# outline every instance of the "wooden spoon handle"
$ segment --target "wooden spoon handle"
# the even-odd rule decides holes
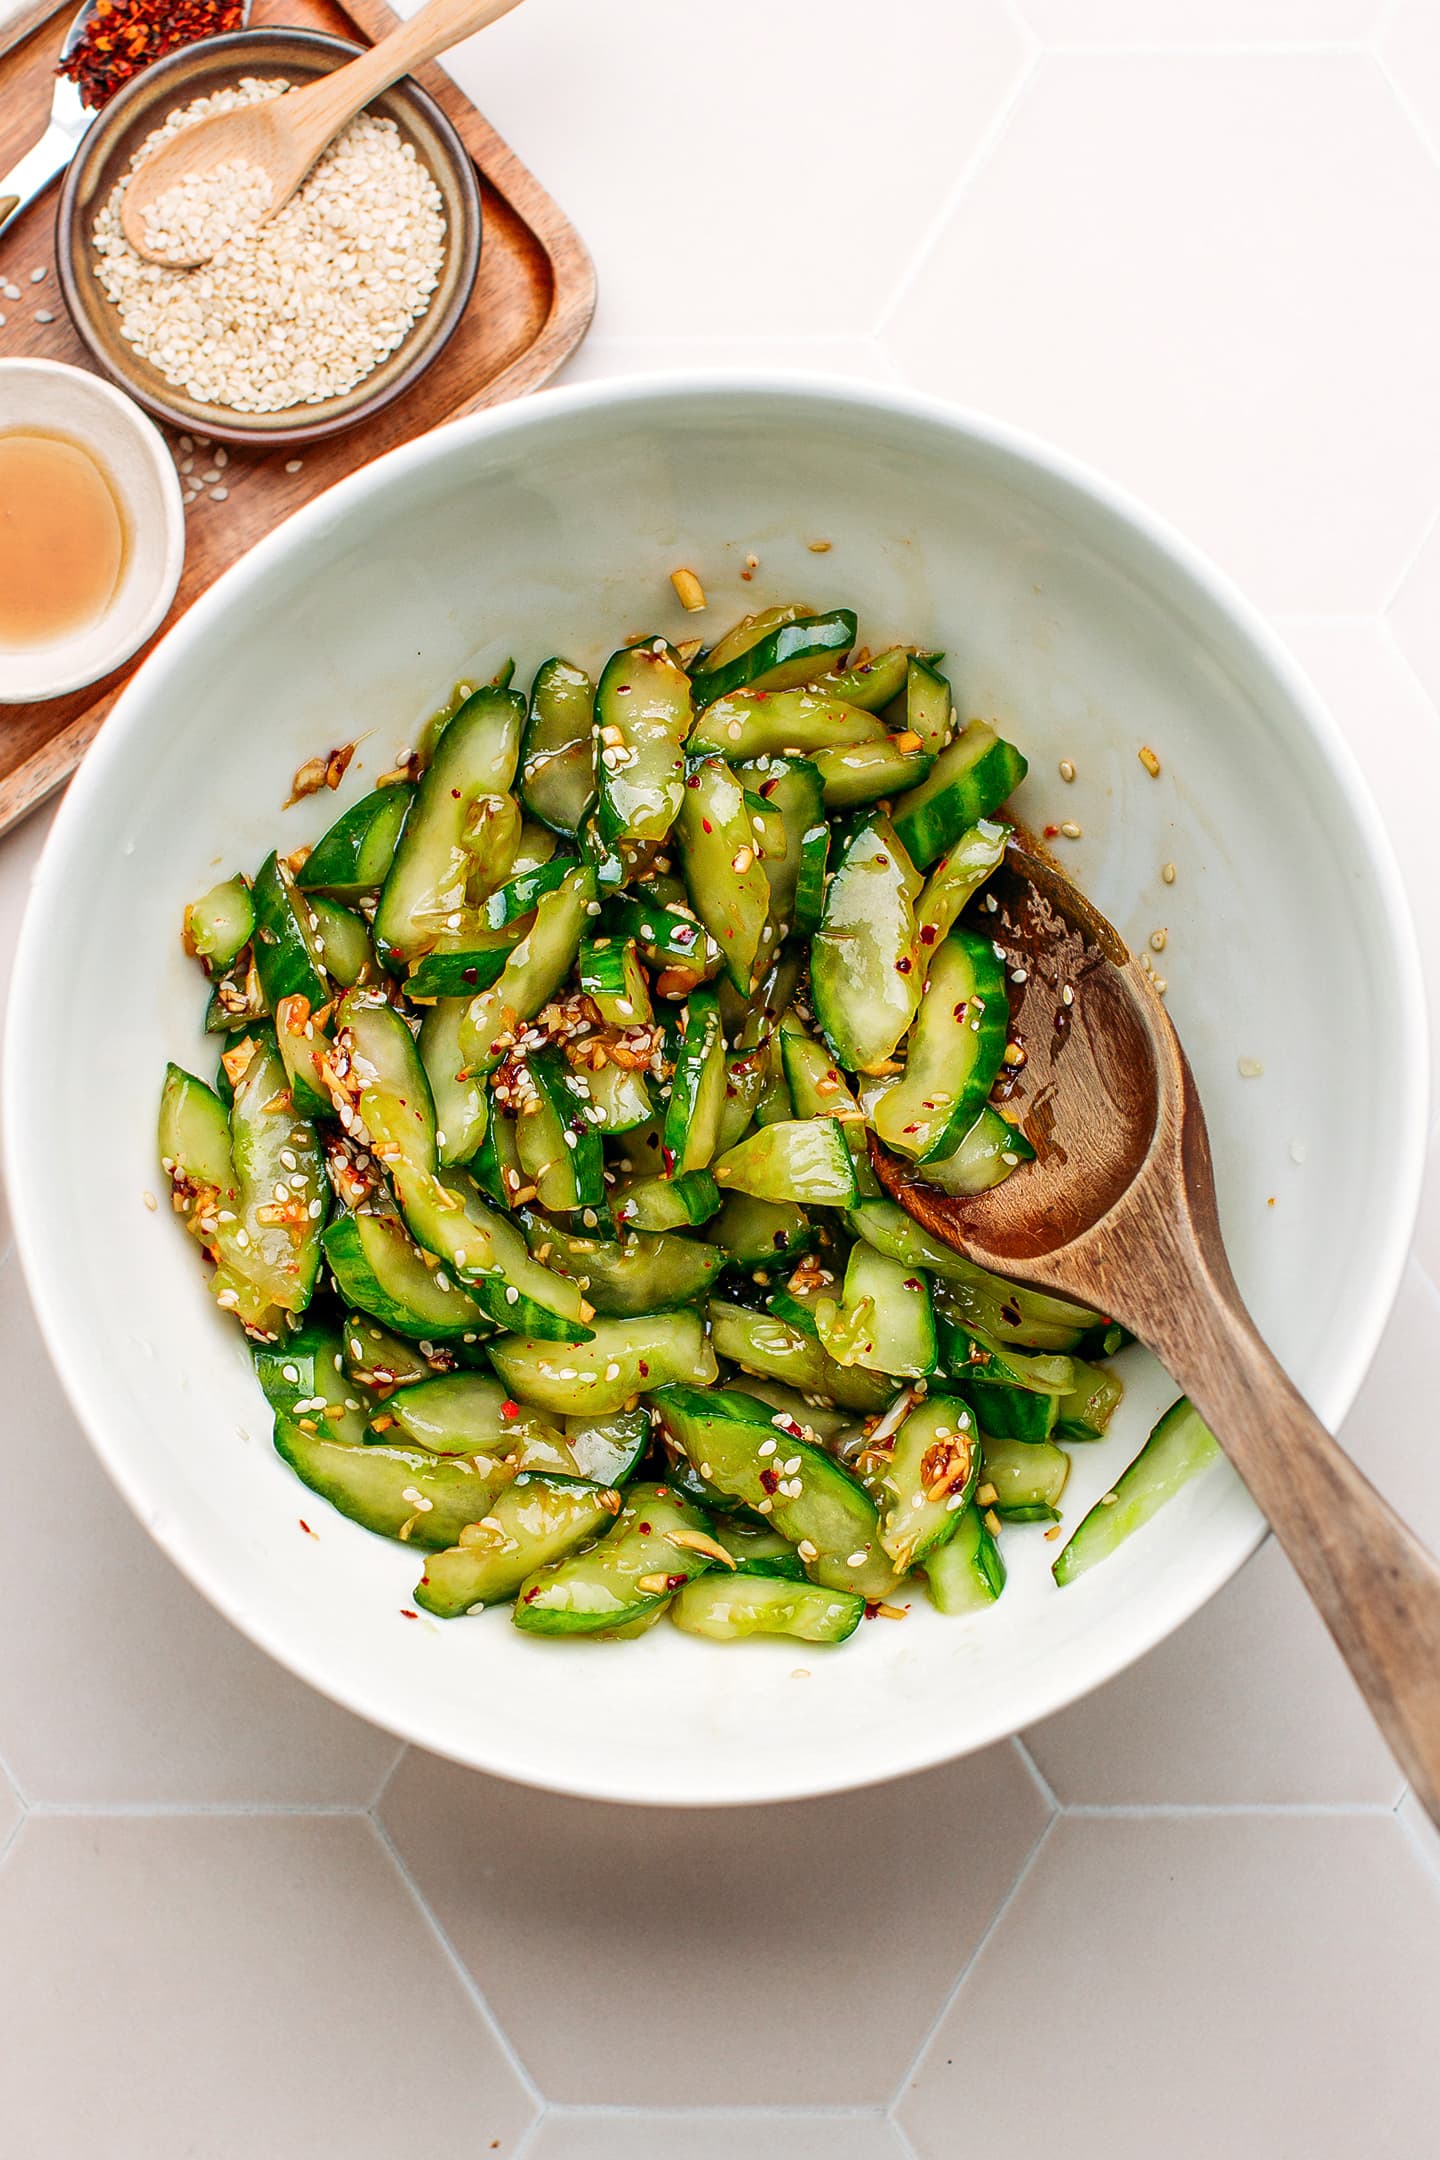
[[[427,0],[414,16],[401,23],[370,51],[304,89],[305,126],[327,140],[392,83],[509,12],[520,0]]]
[[[1440,1564],[1374,1488],[1316,1418],[1256,1332],[1223,1259],[1212,1254],[1209,1265],[1192,1255],[1188,1293],[1174,1296],[1164,1314],[1145,1313],[1140,1331],[1211,1428],[1275,1532],[1327,1625],[1405,1774],[1431,1817],[1440,1827]]]

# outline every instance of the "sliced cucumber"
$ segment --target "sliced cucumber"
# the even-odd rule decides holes
[[[829,1588],[856,1592],[863,1598],[883,1598],[894,1585],[895,1573],[879,1544],[879,1518],[873,1501],[854,1477],[823,1450],[779,1430],[765,1403],[739,1392],[675,1386],[650,1398],[671,1438],[679,1442],[704,1482],[762,1515],[794,1546],[812,1579]]]
[[[815,873],[816,833],[827,841],[820,774],[812,761],[801,758],[766,758],[737,767],[736,778],[780,819],[784,840],[783,850],[767,845],[763,865],[769,889],[769,918],[776,938],[783,937],[791,926],[801,930],[811,929],[819,918],[819,895]],[[801,920],[796,895],[802,871],[808,869],[805,909],[814,908],[813,920]],[[823,882],[824,848],[819,851],[820,878]]]
[[[415,1341],[454,1342],[478,1341],[490,1328],[481,1307],[426,1256],[397,1216],[363,1213],[337,1215],[324,1232],[324,1255],[342,1297],[399,1335]]]
[[[928,1555],[925,1566],[929,1594],[938,1611],[949,1617],[987,1608],[998,1598],[1006,1582],[1006,1568],[998,1547],[974,1502],[959,1513],[953,1535]]]
[[[257,1332],[274,1333],[277,1314],[299,1314],[309,1302],[319,1270],[326,1187],[321,1149],[310,1123],[292,1110],[284,1066],[273,1043],[260,1042],[236,1085],[229,1117],[230,1145],[238,1202],[233,1223],[219,1225],[219,1265],[211,1286],[218,1302]]]
[[[997,1385],[1064,1397],[1078,1386],[1076,1360],[1062,1354],[1027,1354],[1004,1349],[984,1334],[966,1327],[947,1315],[937,1314],[937,1340],[941,1369],[967,1389],[971,1380],[978,1379]]]
[[[973,824],[992,817],[1025,776],[1028,766],[1024,756],[985,722],[974,719],[939,756],[925,781],[894,803],[895,828],[913,863],[925,870]]]
[[[664,841],[680,811],[684,776],[683,746],[691,726],[692,711],[690,679],[661,639],[619,651],[607,664],[596,690],[595,715],[598,731],[599,834],[607,843]]]
[[[397,785],[372,792],[346,810],[311,851],[296,879],[303,891],[322,891],[340,901],[363,898],[379,891],[387,877],[415,792],[408,786]]]
[[[308,1430],[310,1420],[276,1416],[275,1448],[306,1485],[329,1501],[342,1514],[375,1533],[431,1550],[454,1546],[468,1523],[482,1519],[512,1472],[498,1463],[483,1473],[471,1458],[435,1456],[420,1448],[385,1444],[357,1445],[333,1438],[322,1429]]]
[[[895,646],[838,672],[818,678],[815,686],[850,703],[875,712],[882,711],[904,692],[910,655],[905,647]]]
[[[492,892],[484,904],[483,917],[489,930],[497,934],[527,920],[546,894],[557,889],[575,866],[575,858],[569,853],[556,853],[553,833],[543,835],[549,846],[542,859],[522,865],[517,854],[510,879]],[[522,841],[526,833],[535,834],[540,830],[533,826],[522,830]]]
[[[934,757],[946,747],[956,732],[957,720],[950,683],[928,660],[912,655],[908,662],[905,687],[905,727],[908,732],[918,736],[921,747]]]
[[[578,1282],[597,1312],[613,1317],[657,1312],[700,1301],[728,1258],[720,1246],[677,1235],[628,1232],[617,1241],[575,1234],[527,1210],[520,1216],[529,1248],[537,1257],[544,1254],[546,1265]]]
[[[883,1378],[861,1367],[843,1367],[830,1358],[817,1341],[773,1316],[712,1295],[708,1303],[711,1345],[715,1353],[746,1369],[780,1380],[805,1395],[867,1414],[884,1410],[894,1390]]]
[[[318,925],[319,948],[326,974],[341,990],[377,980],[379,969],[367,926],[361,915],[322,894],[308,895],[308,903]]]
[[[524,1631],[545,1635],[592,1635],[629,1627],[661,1609],[684,1583],[718,1565],[706,1515],[661,1484],[633,1486],[609,1535],[587,1549],[536,1571],[521,1587],[514,1610],[514,1623]]]
[[[757,797],[751,795],[722,760],[710,757],[695,765],[686,778],[676,827],[679,851],[692,906],[721,952],[728,975],[742,995],[749,997],[771,909],[770,852],[756,826],[765,826]],[[775,854],[784,848],[784,827],[777,821],[780,845]]]
[[[367,1315],[356,1311],[347,1314],[343,1324],[342,1354],[345,1370],[355,1389],[381,1403],[400,1389],[419,1385],[436,1376],[437,1346],[432,1342],[427,1343],[428,1355]]]
[[[802,1118],[830,1117],[840,1124],[853,1162],[858,1193],[862,1196],[879,1196],[881,1188],[869,1158],[864,1113],[829,1048],[809,1035],[795,1014],[787,1014],[781,1023],[779,1038],[783,1066],[795,1117]]]
[[[528,919],[522,918],[499,929],[479,928],[467,932],[467,943],[457,950],[428,952],[412,966],[405,980],[405,995],[415,1002],[439,998],[469,999],[489,988],[504,972],[515,949],[531,926]]]
[[[816,1645],[846,1641],[864,1617],[866,1600],[858,1594],[754,1574],[725,1575],[718,1571],[684,1586],[670,1606],[670,1619],[685,1632],[724,1643],[756,1636],[793,1637]]]
[[[331,1102],[321,1074],[321,1058],[329,1046],[323,1028],[318,1028],[311,1015],[310,1002],[302,995],[280,998],[275,1011],[275,1042],[284,1066],[294,1108],[301,1115],[309,1119],[331,1115]],[[226,1052],[221,1071],[229,1071],[226,1060],[232,1061],[241,1045]]]
[[[714,1155],[725,1098],[726,1078],[725,1045],[714,992],[702,989],[694,991],[688,1000],[661,1137],[666,1174],[683,1176],[707,1169]]]
[[[228,1034],[242,1030],[265,1018],[270,1011],[254,960],[253,947],[241,952],[233,966],[214,980],[204,1019],[204,1030],[210,1034]]]
[[[416,1240],[439,1259],[447,1275],[465,1286],[483,1311],[503,1327],[519,1328],[529,1335],[568,1342],[574,1335],[584,1336],[589,1309],[576,1285],[533,1260],[515,1223],[486,1204],[474,1182],[458,1169],[438,1176],[403,1160],[392,1171],[406,1222]]]
[[[787,1120],[768,1124],[728,1150],[714,1165],[715,1182],[723,1189],[746,1193],[761,1200],[848,1208],[856,1202],[857,1190],[853,1161],[843,1131],[835,1119]]]
[[[561,1343],[511,1336],[499,1337],[490,1350],[492,1366],[517,1398],[559,1417],[600,1417],[618,1412],[641,1393],[679,1381],[705,1386],[714,1382],[718,1368],[698,1314],[676,1309],[659,1314],[597,1320],[588,1339]]]
[[[977,1420],[987,1436],[1033,1443],[1048,1440],[1057,1426],[1060,1399],[1052,1394],[1031,1391],[975,1379],[968,1382],[968,1392]]]
[[[664,1232],[706,1222],[721,1206],[721,1193],[709,1170],[701,1170],[670,1178],[662,1176],[634,1177],[615,1187],[609,1209],[617,1231]]]
[[[965,830],[931,870],[917,904],[918,937],[923,959],[940,946],[969,900],[1002,861],[1013,827],[986,819]]]
[[[975,1491],[980,1469],[980,1442],[970,1411],[958,1397],[935,1394],[918,1404],[899,1426],[882,1462],[874,1449],[867,1458],[875,1467],[865,1481],[880,1510],[882,1544],[899,1575],[924,1561],[954,1533],[959,1515]]]
[[[951,1155],[974,1124],[1001,1068],[1009,1024],[1005,968],[992,939],[962,930],[953,932],[931,958],[929,977],[909,1041],[904,1075],[879,1099],[873,1121],[878,1137],[895,1152],[917,1162]]]
[[[1124,1383],[1116,1373],[1076,1358],[1073,1362],[1074,1386],[1060,1398],[1058,1409],[1057,1437],[1066,1441],[1087,1442],[1103,1436],[1124,1394]]]
[[[792,1543],[766,1523],[746,1517],[720,1515],[714,1523],[714,1535],[735,1563],[734,1575],[766,1577],[797,1583],[806,1582],[805,1567]]]
[[[364,1437],[364,1404],[358,1400],[346,1369],[342,1337],[331,1322],[308,1320],[304,1326],[275,1343],[251,1343],[251,1354],[256,1376],[272,1410],[293,1414],[322,1414],[331,1424],[337,1418],[345,1421],[349,1429],[342,1437]]]
[[[921,880],[888,820],[876,813],[861,820],[846,844],[828,888],[822,921],[811,945],[811,985],[815,1015],[837,1059],[850,1070],[874,1073],[887,1069],[894,1050],[914,1018],[923,989],[913,908]]]
[[[1085,1307],[1004,1281],[923,1232],[910,1216],[895,1203],[882,1199],[861,1201],[848,1215],[850,1229],[876,1248],[912,1267],[919,1266],[944,1280],[946,1313],[969,1323],[997,1343],[1038,1350],[1065,1352],[1074,1350],[1088,1330],[1099,1324],[1102,1318]]]
[[[983,1435],[981,1477],[977,1491],[982,1506],[990,1507],[1003,1521],[1057,1521],[1058,1505],[1069,1474],[1070,1460],[1063,1450],[1047,1441],[1034,1443]],[[983,1499],[988,1489],[996,1494],[992,1502]]]
[[[466,1008],[464,999],[440,999],[424,1016],[416,1045],[434,1109],[438,1160],[443,1167],[470,1162],[484,1140],[488,1119],[488,1094],[481,1081],[467,1072],[460,1045],[460,1027]]]
[[[860,1241],[851,1250],[845,1274],[843,1301],[821,1295],[814,1306],[814,1324],[825,1350],[836,1362],[895,1377],[916,1377],[934,1372],[937,1360],[935,1324],[929,1284],[922,1270],[910,1270]]]
[[[1055,1582],[1063,1587],[1109,1555],[1128,1537],[1149,1522],[1171,1497],[1219,1456],[1219,1444],[1187,1399],[1182,1397],[1160,1418],[1140,1452],[1107,1492],[1082,1520],[1053,1565]]]
[[[260,869],[253,888],[255,963],[267,1008],[273,1013],[282,997],[303,995],[313,1009],[325,1005],[330,995],[321,946],[318,918],[288,869],[272,852]]]
[[[721,951],[695,915],[672,904],[626,895],[607,904],[605,918],[613,936],[634,941],[649,964],[660,972],[688,974],[696,985],[717,973],[722,963]]]
[[[439,1617],[450,1618],[514,1597],[532,1573],[563,1559],[603,1533],[612,1524],[619,1497],[600,1484],[555,1476],[523,1475],[497,1495],[484,1518],[466,1527],[460,1544],[432,1555],[414,1592],[415,1605]]]
[[[182,942],[187,953],[201,960],[207,974],[222,973],[232,965],[252,937],[255,927],[255,911],[250,886],[244,878],[237,875],[215,886],[184,910]]]
[[[694,692],[697,705],[708,705],[734,691],[749,689],[773,692],[808,682],[839,665],[854,645],[857,618],[849,609],[838,609],[823,615],[804,615],[769,624],[754,640],[737,649],[723,640],[694,670]]]
[[[437,1159],[436,1122],[433,1102],[416,1041],[403,1017],[377,992],[348,992],[337,1009],[332,1071],[343,1090],[352,1121],[349,1131],[368,1140],[378,1159],[393,1171],[402,1160],[424,1170],[434,1169]]]
[[[639,1408],[630,1412],[621,1411],[602,1418],[570,1418],[565,1421],[565,1437],[582,1477],[615,1488],[631,1480],[637,1473],[651,1442],[651,1423],[647,1412]]]
[[[747,1271],[786,1264],[814,1246],[818,1234],[806,1213],[795,1203],[767,1201],[737,1190],[728,1193],[709,1233],[731,1266]]]
[[[471,1174],[482,1195],[497,1206],[508,1208],[514,1204],[514,1195],[523,1188],[526,1180],[520,1164],[515,1118],[492,1107],[489,1112],[485,1136],[470,1166]]]
[[[519,791],[529,813],[554,831],[575,835],[595,802],[594,688],[587,673],[563,659],[551,658],[540,667],[532,685],[529,713],[521,745]]]
[[[577,974],[581,991],[592,1000],[603,1024],[623,1029],[648,1023],[654,1018],[650,988],[633,938],[618,939],[605,937],[582,944],[578,955]]]
[[[826,810],[832,814],[893,797],[918,786],[933,766],[933,755],[921,749],[902,748],[895,738],[834,746],[815,751],[812,761],[820,777]]]
[[[521,1167],[534,1187],[541,1208],[564,1212],[600,1206],[605,1198],[603,1153],[599,1134],[589,1120],[586,1092],[554,1045],[527,1053],[525,1069],[533,1096],[526,1096],[516,1128]]]
[[[687,748],[691,757],[720,756],[730,763],[777,756],[809,757],[844,744],[887,740],[887,732],[878,717],[835,697],[806,689],[776,692],[744,691],[719,697],[696,720]]]
[[[948,1194],[962,1196],[992,1189],[1025,1163],[1035,1159],[1035,1149],[1018,1127],[1012,1126],[992,1105],[985,1104],[952,1153],[925,1161],[924,1170],[925,1180]]]
[[[507,876],[520,839],[520,818],[509,792],[514,782],[525,710],[522,697],[488,686],[469,697],[444,730],[397,845],[375,917],[374,936],[380,959],[395,973],[438,946],[462,946],[465,926],[483,901]]]
[[[472,1372],[429,1377],[390,1397],[382,1414],[396,1430],[393,1444],[413,1443],[434,1454],[508,1460],[522,1443],[542,1435],[553,1444],[552,1467],[571,1474],[575,1466],[561,1435],[508,1396],[503,1384],[486,1375]]]
[[[565,982],[573,964],[595,900],[594,872],[583,864],[567,872],[561,884],[539,900],[532,925],[513,950],[500,977],[471,1002],[460,1024],[460,1042],[468,1070],[477,1076],[490,1071],[502,1061],[517,1025],[530,1021]]]
[[[829,1446],[856,1430],[855,1414],[818,1404],[780,1382],[759,1374],[745,1373],[741,1390],[767,1405],[772,1413],[783,1413],[785,1422],[776,1426],[777,1431]]]

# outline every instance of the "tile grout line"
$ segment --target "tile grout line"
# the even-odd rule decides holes
[[[1030,82],[1043,66],[1047,53],[1027,30],[1027,45],[1015,81],[988,123],[959,174],[946,191],[939,209],[927,226],[910,261],[871,327],[870,337],[883,343],[888,326],[938,243],[974,179],[978,177],[1008,127],[1010,119]]]
[[[401,1764],[410,1752],[409,1743],[403,1739],[398,1739],[394,1756],[382,1774],[370,1799],[366,1805],[366,1811],[373,1816],[377,1814]]]
[[[816,2119],[835,2121],[888,2122],[888,2103],[858,2104],[748,2103],[742,2102],[676,2103],[568,2102],[545,2102],[546,2115],[558,2119],[601,2117],[610,2120],[678,2115],[721,2121],[736,2117],[805,2122]]]
[[[1041,1770],[1024,1737],[1018,1733],[1011,1736],[1011,1747],[1018,1756],[1036,1790],[1053,1815],[1062,1811],[1062,1804],[1049,1781]]]
[[[910,2137],[907,2129],[893,2112],[888,2112],[886,2118],[887,2124],[901,2152],[901,2160],[918,2160],[918,2151]]]
[[[406,1862],[382,1818],[373,1809],[365,1811],[376,1838],[388,1854],[416,1908],[431,1931],[511,2069],[539,2114],[546,2109],[547,2103],[536,2082],[490,2005],[469,1967],[461,1958],[428,1902],[422,1895]]]
[[[548,2104],[542,2101],[538,2111],[522,2133],[510,2160],[525,2160],[525,2155],[530,2151],[551,2113]]]
[[[1308,1801],[1286,1802],[1239,1801],[1206,1803],[1114,1803],[1104,1804],[1066,1803],[1060,1811],[1067,1817],[1086,1820],[1161,1820],[1174,1821],[1240,1818],[1325,1819],[1343,1818],[1372,1819],[1393,1815],[1395,1803],[1376,1801]]]
[[[951,2011],[965,1982],[978,1963],[986,1947],[1016,1898],[1062,1818],[1058,1812],[1050,1816],[993,1914],[971,1954],[944,1995],[939,2007],[905,2070],[887,2106],[887,2115],[893,2122],[905,2091],[927,2055],[938,2033]]]
[[[1117,58],[1216,58],[1231,59],[1309,57],[1372,57],[1373,49],[1369,36],[1349,40],[1339,39],[1290,41],[1280,39],[1154,42],[1132,40],[1116,43],[1040,42],[1043,53],[1059,57],[1091,59],[1102,62]]]
[[[1366,52],[1368,57],[1406,122],[1422,154],[1434,164],[1440,165],[1440,147],[1436,144],[1406,90],[1390,67],[1378,42]]]
[[[1394,1812],[1398,1829],[1409,1845],[1419,1867],[1434,1887],[1440,1892],[1440,1832],[1427,1822],[1417,1822],[1416,1817],[1421,1805],[1407,1786]],[[1406,1801],[1412,1804],[1408,1811]]]
[[[366,1803],[213,1801],[42,1801],[26,1802],[26,1814],[39,1819],[216,1819],[369,1818],[371,1810]]]
[[[1407,554],[1399,571],[1383,596],[1378,614],[1382,626],[1389,628],[1390,614],[1440,524],[1440,508],[1425,521],[1413,546]]]

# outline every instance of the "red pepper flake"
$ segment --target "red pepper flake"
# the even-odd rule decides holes
[[[1047,841],[1059,836],[1060,830],[1060,826],[1053,824],[1047,824],[1043,829],[1043,836]]]
[[[937,926],[929,922],[921,926],[919,934],[921,943],[927,946],[933,945],[936,940],[938,933]]]
[[[713,826],[710,820],[702,816],[702,828],[705,834],[709,835],[713,833]]]
[[[779,1485],[779,1473],[772,1468],[766,1467],[759,1473],[759,1481],[767,1494],[774,1494]]]
[[[639,1373],[642,1378],[648,1378],[650,1370],[648,1362],[641,1358],[638,1362],[638,1369]]]
[[[897,972],[905,975],[912,971],[913,963],[909,957],[902,957],[895,963]]]
[[[318,1535],[308,1523],[302,1518],[298,1518],[299,1526],[306,1535],[318,1541]]]
[[[521,1406],[517,1401],[507,1398],[501,1403],[501,1416],[509,1421],[521,1416]]]
[[[241,28],[241,0],[98,0],[84,35],[71,53],[60,60],[56,72],[75,82],[85,106],[98,112],[122,86],[155,61],[186,45]]]
[[[652,1526],[649,1522],[641,1522],[638,1526],[639,1533],[643,1535],[650,1535]]]
[[[409,1608],[400,1608],[400,1616],[412,1620],[417,1620],[419,1616],[417,1611]]]

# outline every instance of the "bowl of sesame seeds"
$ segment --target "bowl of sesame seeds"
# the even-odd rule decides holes
[[[340,132],[290,203],[262,226],[246,223],[243,203],[233,204],[232,236],[197,269],[169,268],[138,257],[122,235],[120,211],[131,174],[147,155],[193,121],[275,95],[345,64],[358,48],[319,32],[268,27],[211,39],[156,63],[117,94],[87,134],[67,174],[57,212],[57,259],[62,287],[77,332],[100,367],[157,417],[210,441],[279,449],[316,441],[366,421],[411,386],[444,348],[468,305],[478,266],[483,217],[474,167],[449,120],[411,78],[397,83]]]

